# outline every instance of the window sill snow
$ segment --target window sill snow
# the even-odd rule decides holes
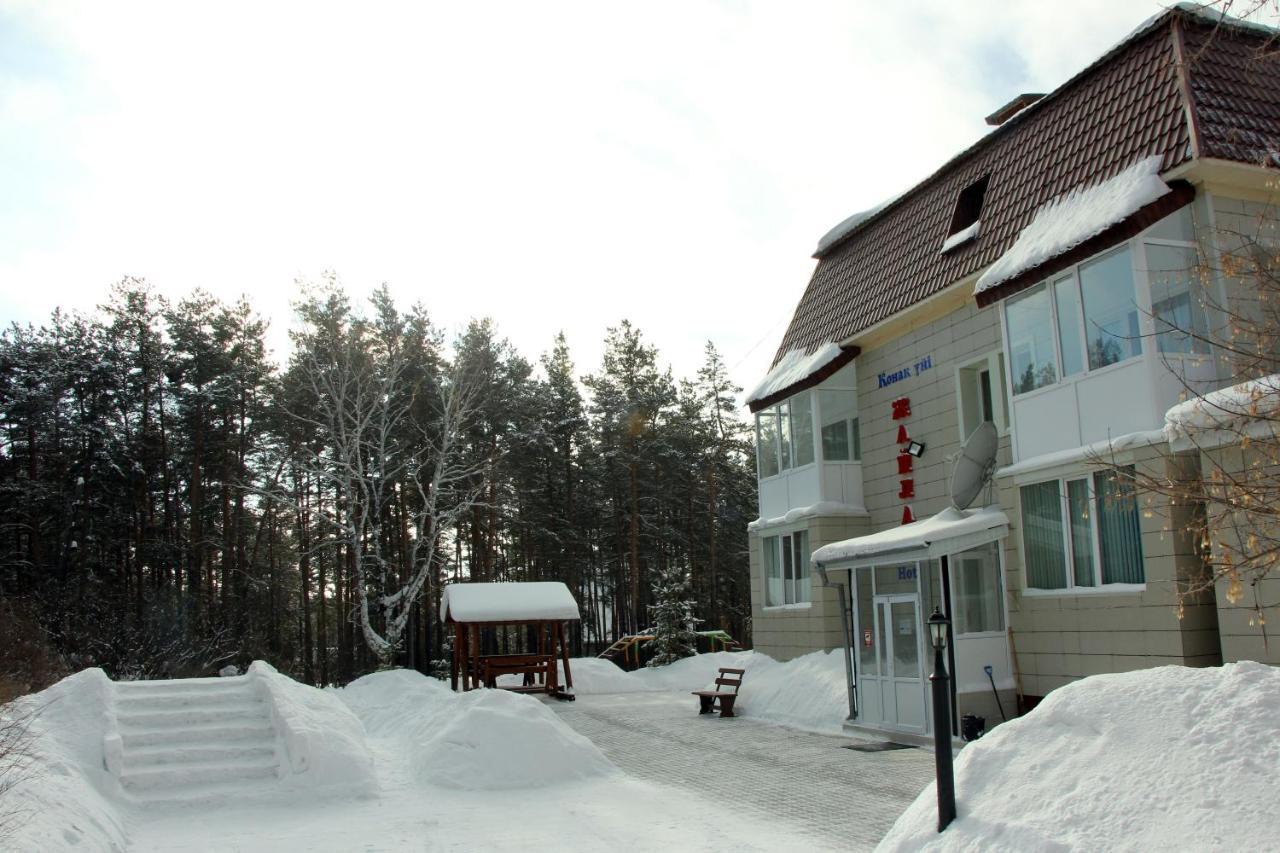
[[[813,517],[862,517],[870,515],[864,507],[828,501],[824,501],[809,506],[794,508],[783,515],[766,519],[760,518],[748,523],[748,530],[753,532],[782,525],[795,523]]]
[[[1042,598],[1056,598],[1086,596],[1129,595],[1139,594],[1146,591],[1147,587],[1145,583],[1137,584],[1113,583],[1094,587],[1074,587],[1063,589],[1050,589],[1028,588],[1023,589],[1021,594],[1025,597]]]

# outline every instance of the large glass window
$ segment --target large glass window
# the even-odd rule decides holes
[[[1084,371],[1084,358],[1080,327],[1082,313],[1079,292],[1072,274],[1055,280],[1053,287],[1054,292],[1058,334],[1061,350],[1062,376],[1070,376]]]
[[[1006,300],[1005,312],[1013,394],[1030,392],[1068,377],[1095,370],[1142,354],[1140,317],[1129,245],[1123,246]]]
[[[806,530],[789,534],[763,538],[761,542],[765,587],[765,606],[775,606],[807,603],[811,600],[808,539]]]
[[[999,558],[999,543],[993,542],[956,555],[952,558],[953,576],[954,621],[957,634],[1004,631],[1003,594]]]
[[[1047,286],[1042,284],[1008,299],[1005,307],[1009,339],[1014,394],[1024,393],[1055,382],[1058,377],[1054,346],[1052,313]]]
[[[778,411],[772,408],[757,413],[757,445],[759,476],[761,479],[777,475],[780,471],[778,452]]]
[[[1153,314],[1159,351],[1163,353],[1208,353],[1208,323],[1205,308],[1199,294],[1197,253],[1194,247],[1148,244],[1145,249],[1151,292]]]
[[[1124,467],[1114,471],[1097,472],[1092,477],[1050,481],[1021,487],[1021,498],[1024,549],[1028,587],[1035,589],[1063,589],[1115,584],[1141,584],[1145,580],[1139,519],[1133,481],[1133,467]]]
[[[774,476],[785,470],[814,463],[813,413],[810,392],[803,392],[782,403],[757,413],[757,448],[759,477],[763,479]]]
[[[860,461],[860,440],[858,432],[856,393],[850,390],[824,390],[819,392],[819,406],[821,417],[822,455],[823,461]]]
[[[1097,369],[1141,354],[1141,337],[1138,308],[1136,304],[1130,252],[1126,246],[1094,261],[1081,265],[1079,275],[1084,316],[1089,368]]]
[[[790,400],[793,460],[796,467],[807,465],[814,462],[813,418],[811,398],[808,393],[803,393]]]

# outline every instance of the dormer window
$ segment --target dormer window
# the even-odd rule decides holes
[[[943,253],[972,240],[978,235],[981,225],[981,214],[990,176],[989,172],[963,189],[958,195],[950,226],[941,249]]]

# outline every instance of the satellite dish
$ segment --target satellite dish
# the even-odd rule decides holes
[[[994,423],[987,421],[979,425],[965,442],[953,469],[951,481],[951,497],[953,506],[960,511],[968,508],[994,474],[998,444],[998,433]]]

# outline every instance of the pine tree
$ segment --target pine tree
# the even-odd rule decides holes
[[[659,570],[653,592],[655,603],[649,607],[653,623],[654,640],[648,645],[656,652],[647,665],[651,667],[664,666],[696,653],[696,635],[692,627],[699,621],[694,616],[694,602],[690,591],[689,574],[684,566],[674,563]]]

